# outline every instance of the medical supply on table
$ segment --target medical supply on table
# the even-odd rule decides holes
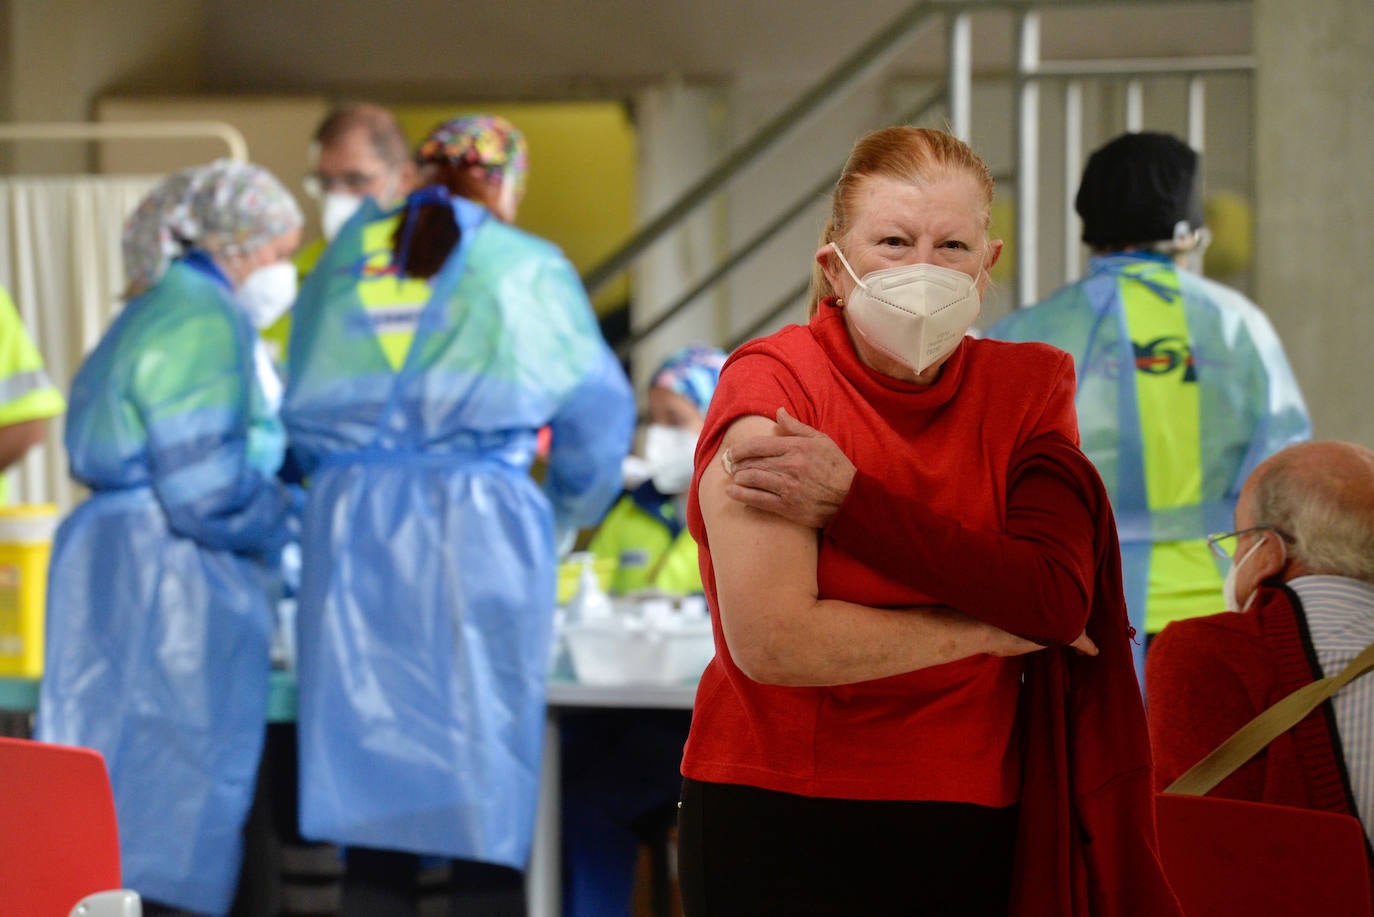
[[[570,554],[558,567],[557,606],[555,610],[553,638],[550,647],[550,675],[556,678],[573,679],[572,663],[564,634],[567,622],[611,615],[611,600],[607,592],[614,569],[614,561],[598,558],[588,550]]]
[[[0,506],[0,676],[39,677],[43,670],[45,595],[52,538],[58,521],[56,505],[44,503]]]
[[[579,551],[568,555],[558,566],[556,598],[559,607],[565,607],[571,602],[578,591],[585,566],[589,558],[596,575],[596,580],[603,592],[610,593],[616,565],[615,558],[596,557],[589,551]]]
[[[704,596],[677,597],[646,593],[611,601],[610,614],[578,619],[570,617],[562,624],[561,639],[566,642],[573,676],[578,682],[597,685],[642,684],[669,685],[695,682],[714,653],[714,643]]]

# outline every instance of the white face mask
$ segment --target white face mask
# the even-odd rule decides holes
[[[321,228],[326,241],[332,241],[346,222],[362,205],[364,197],[341,192],[329,192],[324,195],[321,204]]]
[[[1238,570],[1255,552],[1261,545],[1266,535],[1261,534],[1252,548],[1241,557],[1233,562],[1224,580],[1223,591],[1224,607],[1226,611],[1235,612],[1243,611],[1253,600],[1256,594],[1252,591],[1247,599],[1243,609],[1240,604],[1236,593],[1237,585]]]
[[[650,479],[661,494],[672,495],[684,493],[690,486],[694,469],[694,456],[698,434],[690,429],[660,424],[649,424],[645,436],[645,457]]]
[[[857,285],[848,298],[846,306],[855,329],[874,348],[919,373],[952,353],[981,311],[981,298],[975,284],[982,271],[972,277],[960,271],[926,263],[901,266],[870,272],[862,279],[857,277],[837,246],[831,246]]]
[[[254,270],[244,281],[235,294],[256,328],[261,330],[270,326],[290,308],[297,294],[297,272],[295,266],[287,261],[279,261]]]

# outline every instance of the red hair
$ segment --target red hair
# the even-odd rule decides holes
[[[849,232],[860,189],[869,176],[882,176],[915,184],[923,184],[950,174],[963,174],[972,178],[982,193],[980,221],[985,233],[990,223],[994,186],[992,174],[985,162],[966,144],[951,134],[936,129],[896,126],[876,130],[859,139],[852,149],[832,196],[832,209],[820,236],[820,247]],[[814,314],[821,299],[834,294],[820,264],[813,264],[808,314]]]
[[[460,233],[451,207],[447,204],[425,203],[403,209],[401,221],[392,236],[393,254],[399,259],[408,224],[412,224],[408,249],[404,254],[405,263],[397,265],[407,277],[427,278],[437,274],[458,242]],[[425,164],[431,170],[429,183],[444,187],[453,195],[465,197],[490,206],[495,193],[479,176],[480,167],[457,164],[444,160]]]

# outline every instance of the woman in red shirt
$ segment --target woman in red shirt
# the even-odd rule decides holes
[[[1068,868],[1052,894],[1031,892],[1013,873],[1025,827],[1021,804],[1032,762],[1069,747],[1063,713],[1077,673],[1056,668],[1052,691],[1031,690],[1022,655],[1055,645],[1092,663],[1104,638],[1111,645],[1100,665],[1113,671],[1113,728],[1128,738],[1104,756],[1112,779],[1149,762],[1117,573],[1101,616],[1103,570],[1110,572],[1110,509],[1077,445],[1072,360],[1054,347],[966,338],[1003,243],[987,238],[993,185],[987,166],[962,141],[939,131],[900,127],[876,131],[856,143],[841,177],[816,257],[811,321],[743,346],[726,365],[699,441],[689,518],[716,631],[716,656],[701,680],[684,759],[680,830],[681,885],[687,914],[996,914],[1029,897],[1059,900],[1084,884]],[[837,506],[809,523],[776,512],[790,496],[776,466],[757,468],[745,500],[731,447],[804,426],[834,442],[849,485],[835,488]],[[1154,863],[1145,882],[1161,888],[1111,912],[1155,914],[1170,897]],[[1146,851],[1154,848],[1146,778],[1138,804],[1107,807],[1139,825]],[[1025,744],[1026,698],[1060,716],[1032,720],[1058,744]],[[1066,831],[1063,860],[1082,854],[1083,838]],[[1111,877],[1089,875],[1114,898]],[[1036,801],[1060,798],[1037,782]],[[1088,913],[1073,903],[1046,912]],[[1112,621],[1093,631],[1090,618]]]

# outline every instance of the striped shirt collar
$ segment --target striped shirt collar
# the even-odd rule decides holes
[[[1346,577],[1329,575],[1308,575],[1295,578],[1287,583],[1300,597],[1313,642],[1320,653],[1323,649],[1336,647],[1361,649],[1374,641],[1374,584]]]

